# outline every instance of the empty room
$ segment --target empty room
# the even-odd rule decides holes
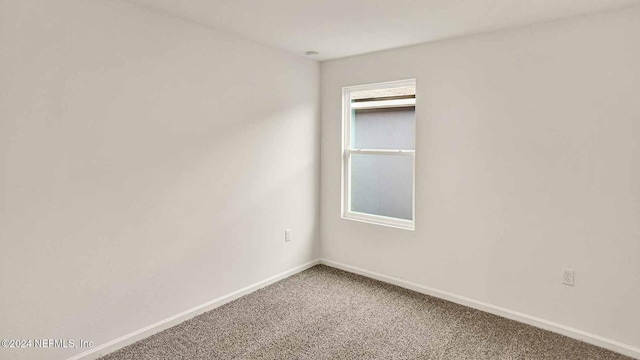
[[[0,0],[0,360],[272,359],[554,359],[559,360],[640,359],[640,0]]]

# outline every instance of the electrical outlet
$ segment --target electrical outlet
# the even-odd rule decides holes
[[[562,283],[569,286],[574,286],[574,270],[572,269],[563,268],[562,271]]]
[[[290,229],[286,229],[285,232],[285,242],[290,242],[291,240],[291,231]]]

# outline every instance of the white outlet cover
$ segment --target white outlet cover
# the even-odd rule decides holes
[[[290,242],[291,240],[291,231],[290,229],[286,229],[285,232],[285,242]]]
[[[575,276],[574,271],[573,269],[563,268],[562,271],[562,284],[570,286],[574,286],[575,282]]]

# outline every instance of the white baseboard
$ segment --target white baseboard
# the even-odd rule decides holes
[[[427,287],[389,276],[381,274],[344,264],[321,258],[320,263],[335,268],[367,277],[424,294],[442,299],[513,320],[550,331],[625,355],[638,359],[640,359],[640,348],[635,347],[577,329],[504,308],[454,294]]]
[[[359,268],[325,259],[320,259],[309,262],[286,271],[218,298],[160,321],[69,358],[68,360],[87,360],[96,359],[100,357],[183,322],[198,315],[216,308],[259,289],[314,266],[318,264],[322,264],[415,291],[490,313],[570,337],[597,346],[611,350],[640,360],[640,348],[635,347],[580,330],[535,317],[529,315],[453,294]]]
[[[266,279],[200,305],[150,325],[96,347],[67,359],[68,360],[85,360],[96,359],[109,353],[113,352],[140,340],[176,325],[203,313],[209,311],[262,288],[283,279],[321,263],[319,260],[314,260],[291,269]]]

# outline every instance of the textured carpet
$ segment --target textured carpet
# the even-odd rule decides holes
[[[104,360],[139,359],[579,359],[630,359],[621,355],[559,335],[466,307],[321,265],[295,275],[103,357]]]

